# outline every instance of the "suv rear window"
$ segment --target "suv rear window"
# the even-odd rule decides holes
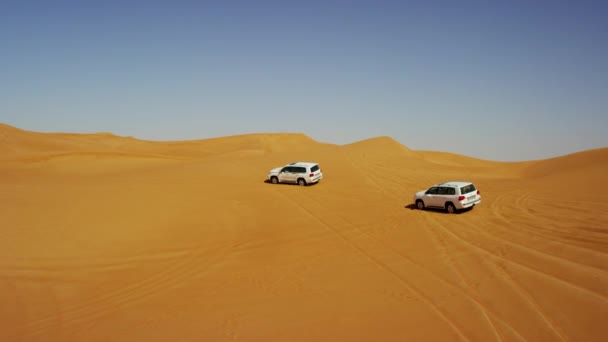
[[[319,170],[319,166],[317,165],[313,165],[315,166],[311,167],[311,172],[317,172],[315,171]]]
[[[476,191],[476,189],[474,185],[472,184],[470,184],[466,186],[460,188],[461,194],[462,195],[464,195],[474,191]]]

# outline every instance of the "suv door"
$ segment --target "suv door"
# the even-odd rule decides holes
[[[284,167],[281,171],[278,176],[280,182],[288,183],[289,182],[293,182],[293,175],[291,171],[292,167]]]
[[[424,197],[423,195],[423,200],[425,204],[425,206],[430,207],[437,206],[437,193],[438,187],[431,187],[426,191]]]
[[[437,195],[435,197],[436,201],[435,205],[438,207],[444,207],[446,202],[451,201],[449,194],[450,188],[448,187],[438,187],[437,191]]]
[[[294,181],[295,182],[297,182],[299,178],[302,178],[307,179],[307,168],[305,167],[298,167],[296,168],[297,170],[295,174]]]

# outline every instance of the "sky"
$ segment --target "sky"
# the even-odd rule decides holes
[[[153,1],[54,1],[0,0],[0,122],[31,131],[88,133],[106,132],[148,140],[189,140],[250,133],[301,132],[321,142],[344,144],[379,136],[390,136],[411,149],[450,152],[488,160],[515,161],[548,158],[608,145],[608,1],[378,1]]]

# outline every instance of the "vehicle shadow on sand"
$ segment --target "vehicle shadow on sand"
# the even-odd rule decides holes
[[[281,183],[273,184],[270,180],[266,179],[265,181],[264,179],[264,183],[272,185],[276,185],[293,186],[300,186],[296,183]],[[314,186],[320,183],[321,182],[314,182],[316,183],[312,183],[305,185],[308,186]]]
[[[449,214],[445,209],[437,208],[426,208],[422,211],[449,215]],[[419,210],[414,203],[412,203],[405,206],[404,207],[405,209],[414,210]],[[474,208],[472,207],[464,209],[463,209],[456,212],[456,214],[460,214],[465,213],[470,211]]]

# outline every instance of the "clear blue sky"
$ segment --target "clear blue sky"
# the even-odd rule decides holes
[[[608,2],[596,1],[253,1],[4,1],[0,1],[0,121],[23,129],[48,132],[108,132],[152,140],[185,140],[255,132],[303,132],[318,140],[340,144],[388,134],[410,148],[452,152],[491,160],[523,160],[545,158],[608,145]]]

